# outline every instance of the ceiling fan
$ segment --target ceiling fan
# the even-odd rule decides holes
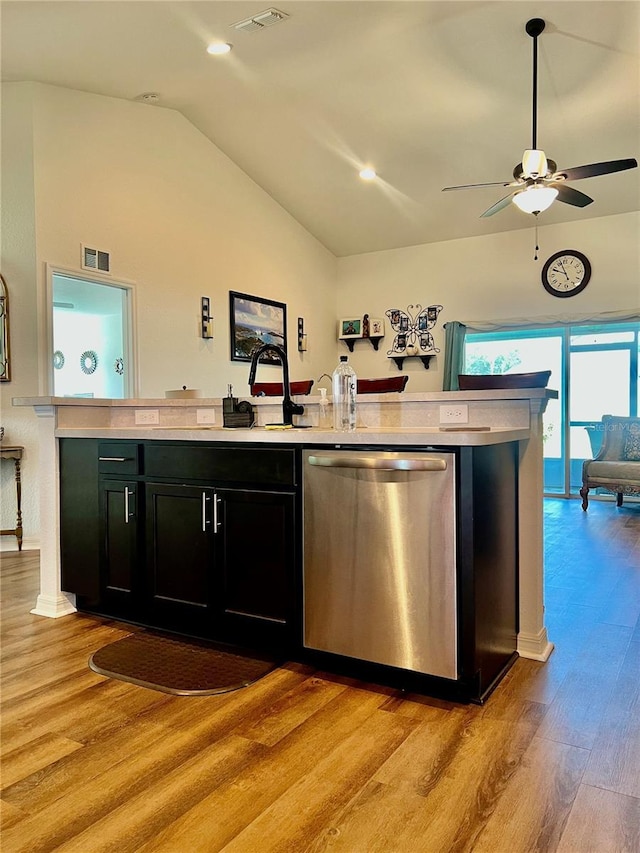
[[[567,185],[567,181],[578,180],[635,168],[638,164],[636,158],[631,158],[595,163],[559,170],[555,162],[547,158],[544,151],[537,149],[537,68],[538,62],[537,39],[544,30],[546,21],[535,17],[526,23],[525,30],[533,40],[532,131],[532,148],[524,151],[522,161],[513,170],[513,181],[445,187],[443,191],[495,186],[512,187],[516,188],[481,214],[481,218],[491,216],[508,206],[511,201],[524,212],[536,215],[550,206],[556,200],[577,207],[585,207],[594,201],[589,196]]]

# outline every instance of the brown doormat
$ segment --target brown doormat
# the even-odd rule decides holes
[[[108,645],[93,653],[89,660],[89,667],[99,674],[156,690],[176,695],[208,695],[231,691],[248,686],[277,667],[279,662],[266,656],[225,651],[198,641],[179,639],[143,631],[131,635]]]

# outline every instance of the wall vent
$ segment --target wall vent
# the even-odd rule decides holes
[[[255,15],[250,18],[237,22],[230,26],[239,31],[250,32],[260,30],[283,21],[288,17],[288,15],[274,8],[270,8]]]
[[[83,245],[81,245],[82,253],[81,264],[83,268],[105,273],[110,273],[110,253]]]

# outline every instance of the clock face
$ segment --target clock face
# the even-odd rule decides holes
[[[545,289],[554,296],[561,297],[568,297],[573,296],[582,291],[588,284],[591,274],[591,266],[586,256],[576,250],[563,250],[551,256],[544,265],[542,272],[542,282]]]

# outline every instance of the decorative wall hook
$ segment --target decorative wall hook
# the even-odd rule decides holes
[[[210,314],[210,301],[209,297],[201,297],[201,337],[204,339],[213,339],[213,334],[212,317]]]
[[[304,320],[301,316],[298,319],[297,341],[298,345],[298,351],[303,352],[307,350],[307,335],[304,331]]]

